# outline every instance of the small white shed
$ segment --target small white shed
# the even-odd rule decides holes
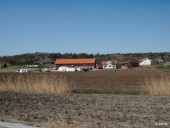
[[[139,63],[139,66],[142,66],[140,67],[145,66],[151,66],[151,62],[153,62],[148,58],[143,58],[145,59],[141,59]]]

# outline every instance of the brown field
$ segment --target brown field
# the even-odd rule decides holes
[[[138,94],[136,95],[143,94],[150,94],[146,91],[152,89],[151,87],[157,84],[161,85],[161,86],[157,86],[153,88],[162,88],[167,89],[169,85],[170,81],[169,82],[170,71],[168,70],[143,69],[130,69],[128,70],[104,70],[85,72],[66,72],[44,73],[31,73],[27,74],[9,73],[0,73],[0,91],[8,91],[28,93],[57,93],[62,91],[56,89],[63,89],[63,93],[68,92],[84,94],[94,93],[101,94],[99,93],[106,94]],[[166,92],[165,95],[170,95],[170,92]],[[162,83],[167,85],[163,87]],[[163,81],[160,84],[159,81]],[[154,95],[159,95],[159,94],[154,93],[156,94]],[[36,89],[31,89],[34,87]],[[164,95],[163,92],[161,95]],[[65,87],[65,92],[64,90]],[[156,91],[155,89],[153,90]]]
[[[137,69],[133,69],[129,70],[106,70],[94,72],[88,72],[82,73],[84,72],[72,73],[67,74],[68,79],[72,82],[69,83],[75,84],[76,88],[75,88],[74,92],[81,93],[107,93],[126,94],[141,94],[141,87],[146,79],[147,78],[154,76],[157,78],[158,78],[163,75],[164,76],[168,76],[170,73],[170,72],[164,72],[156,70],[144,70]]]
[[[86,72],[72,72],[40,73],[21,74],[15,73],[0,73],[0,81],[1,87],[15,85],[12,89],[6,87],[6,91],[1,88],[0,97],[0,120],[9,120],[13,119],[21,121],[28,122],[49,128],[168,128],[170,125],[170,118],[169,114],[170,108],[170,100],[169,96],[149,96],[152,95],[169,95],[165,93],[152,94],[147,87],[155,83],[152,87],[157,88],[153,91],[159,91],[159,88],[166,88],[162,91],[168,90],[170,71],[168,70],[142,69],[129,69],[127,70],[106,70]],[[58,92],[58,86],[61,85],[58,81],[64,82],[64,87],[67,91],[62,89]],[[24,91],[20,87],[20,91],[16,91],[17,86],[22,86]],[[28,92],[26,88],[32,88],[34,86],[36,90],[32,89]],[[52,90],[44,91],[49,85]],[[165,86],[154,86],[157,85],[167,85]],[[41,85],[45,85],[43,89]],[[37,91],[38,89],[43,91]],[[163,80],[163,84],[161,80]],[[21,84],[26,83],[28,84]]]

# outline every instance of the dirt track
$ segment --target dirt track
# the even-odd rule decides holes
[[[170,127],[170,97],[147,96],[125,95],[98,94],[78,94],[56,95],[41,95],[6,93],[0,93],[0,113],[1,119],[6,118],[11,118],[24,121],[35,123],[43,124],[47,124],[51,122],[60,122],[64,121],[67,124],[77,124],[74,126],[89,128],[98,128],[102,127],[119,128],[166,128]],[[54,126],[57,127],[57,125]]]

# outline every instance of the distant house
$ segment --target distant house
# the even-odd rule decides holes
[[[121,68],[123,69],[132,68],[133,67],[133,63],[130,61],[126,61],[121,63]]]
[[[109,61],[102,61],[102,65],[103,69],[116,69],[117,67],[117,61],[116,60],[113,60]]]
[[[34,64],[25,65],[26,67],[35,68],[36,68],[43,64],[44,63],[37,62],[32,63]]]
[[[151,66],[151,62],[153,62],[148,58],[143,58],[145,59],[141,59],[139,62],[139,66]]]
[[[59,67],[65,66],[69,67],[73,67],[87,69],[92,69],[96,68],[96,59],[94,58],[84,58],[82,59],[56,59],[55,63],[56,67],[56,69],[59,69]]]
[[[24,65],[27,67],[32,68],[36,68],[40,65],[36,65],[32,64],[33,65]]]
[[[7,64],[2,62],[0,62],[0,68],[7,68]]]

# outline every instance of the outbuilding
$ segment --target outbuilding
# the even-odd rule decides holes
[[[153,62],[148,58],[143,58],[145,59],[141,59],[139,63],[139,66],[151,66],[151,62]]]
[[[124,69],[132,68],[133,67],[133,63],[130,61],[124,61],[126,62],[121,62],[121,68]]]
[[[68,67],[72,67],[79,68],[80,67],[84,69],[92,69],[96,68],[96,59],[94,58],[81,58],[79,59],[56,59],[55,63],[57,71],[59,69],[57,68],[64,66]]]

